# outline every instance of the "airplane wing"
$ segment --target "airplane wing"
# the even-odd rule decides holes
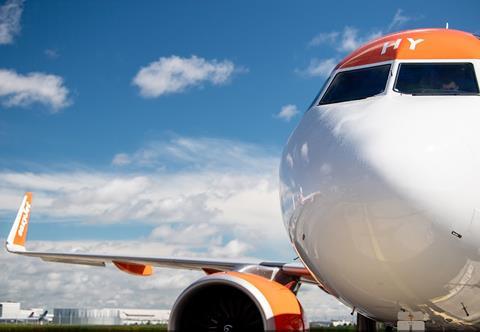
[[[299,263],[266,262],[258,261],[242,261],[209,259],[185,258],[163,257],[148,257],[85,253],[47,252],[29,251],[25,247],[32,202],[32,193],[28,192],[25,195],[9,234],[6,243],[6,248],[8,252],[25,256],[36,257],[49,262],[55,262],[99,266],[105,266],[110,263],[125,272],[142,276],[150,276],[153,272],[152,266],[158,267],[197,270],[201,270],[208,274],[224,271],[247,271],[251,268],[274,272],[280,272],[288,276],[296,278],[302,282],[318,284],[303,264]],[[319,286],[323,289],[323,285]]]

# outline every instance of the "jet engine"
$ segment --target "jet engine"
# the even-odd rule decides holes
[[[257,275],[241,272],[218,272],[203,277],[185,289],[174,304],[169,321],[169,330],[176,331],[220,331],[224,332],[243,331],[271,331],[275,330],[288,331],[303,331],[308,330],[307,324],[302,307],[292,289],[297,283],[291,282],[285,285],[276,281]]]

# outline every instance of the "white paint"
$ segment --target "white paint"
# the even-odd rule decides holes
[[[22,215],[20,224],[18,230],[18,234],[21,238],[22,237],[26,226],[27,226],[30,212],[30,205],[28,201],[27,200],[24,207],[22,210]]]
[[[394,41],[389,41],[384,43],[381,51],[381,55],[383,55],[387,52],[388,48],[392,47],[394,50],[398,49],[402,42],[402,38],[400,38]],[[410,43],[409,48],[409,50],[415,50],[417,45],[423,42],[425,40],[423,39],[419,39],[407,38],[408,42]]]
[[[407,38],[407,39],[410,43],[409,49],[411,50],[415,50],[417,45],[425,40],[423,39],[418,39],[416,40],[412,38]]]
[[[480,135],[478,131],[480,100],[479,96],[416,96],[402,95],[393,91],[393,81],[396,76],[392,75],[385,94],[362,100],[314,107],[307,112],[285,146],[284,155],[293,154],[297,147],[308,141],[309,164],[294,164],[293,168],[284,161],[281,167],[282,205],[287,231],[301,259],[320,282],[338,299],[361,313],[382,321],[396,322],[398,312],[402,309],[408,312],[422,312],[437,324],[459,323],[480,326],[480,290],[477,286],[480,282],[480,234],[477,210],[480,205]],[[479,60],[466,60],[473,63],[478,72]],[[412,40],[409,45],[419,46],[421,40]],[[469,313],[468,317],[459,303],[464,303]],[[463,235],[460,239],[452,235],[452,230]],[[422,60],[426,62],[445,62],[445,60]],[[392,69],[396,74],[397,60]],[[400,62],[419,62],[417,59]],[[454,62],[465,62],[465,60],[448,60]],[[329,165],[329,172],[325,172],[325,165]]]
[[[385,54],[387,50],[389,47],[393,47],[393,49],[398,49],[402,41],[402,39],[400,38],[395,41],[385,42],[382,48],[381,55]]]

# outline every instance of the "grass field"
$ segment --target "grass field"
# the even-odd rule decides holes
[[[34,325],[12,324],[0,324],[0,332],[31,332],[29,331],[38,332],[57,332],[61,331],[82,332],[98,331],[103,332],[151,332],[166,331],[167,327],[163,325],[122,326],[81,326],[59,325]],[[355,331],[355,327],[339,327],[335,328],[313,328],[309,331],[336,331],[340,332],[345,331]]]
[[[25,332],[29,331],[38,332],[58,332],[62,331],[81,332],[99,331],[104,332],[134,332],[167,331],[167,325],[157,325],[125,326],[95,326],[81,325],[77,326],[73,325],[55,325],[51,324],[45,325],[12,324],[11,324],[0,324],[0,332]]]

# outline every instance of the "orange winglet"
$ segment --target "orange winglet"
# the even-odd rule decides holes
[[[131,263],[122,262],[116,261],[112,261],[113,264],[119,269],[124,272],[135,275],[142,276],[151,276],[153,273],[153,269],[151,265],[146,265]]]
[[[10,233],[7,239],[7,249],[9,250],[13,248],[24,251],[27,234],[31,208],[32,200],[32,192],[27,192],[24,196],[22,203],[19,209],[15,220],[10,231]]]

